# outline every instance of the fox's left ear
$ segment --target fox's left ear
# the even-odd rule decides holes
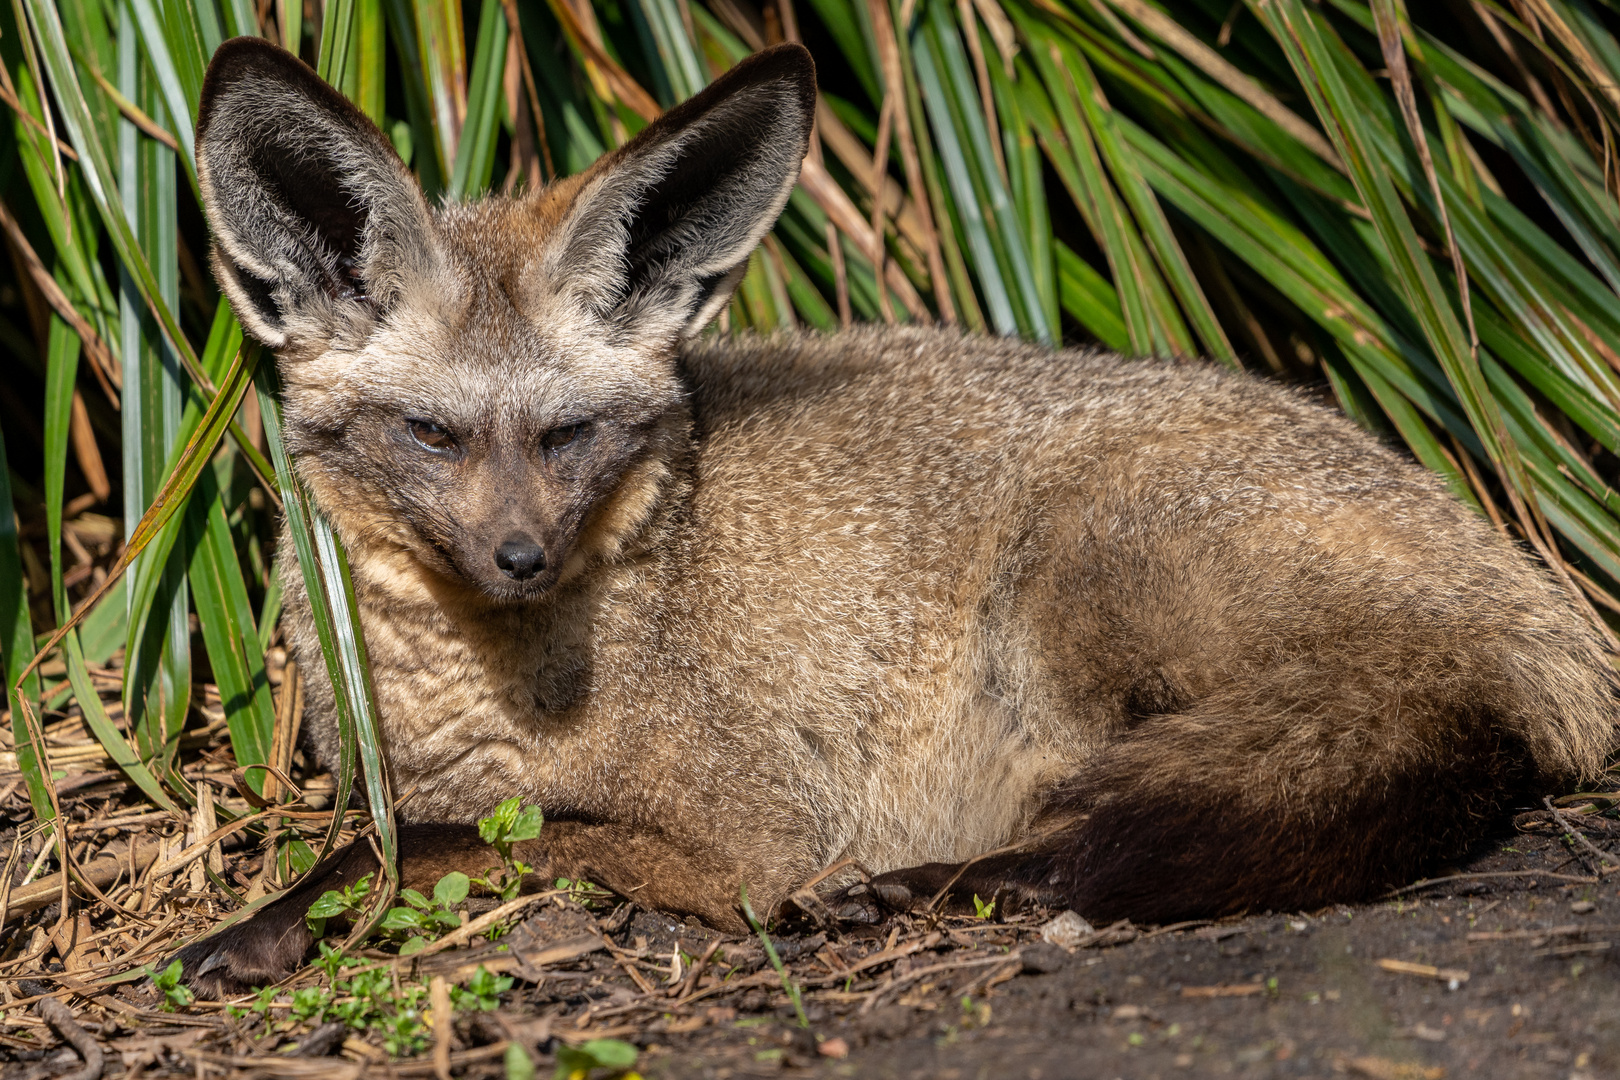
[[[797,180],[811,134],[816,98],[815,71],[809,52],[800,46],[786,43],[743,60],[700,93],[666,113],[619,150],[598,161],[583,178],[540,268],[558,290],[636,339],[681,338],[697,333],[719,312],[745,270],[750,253],[773,226]]]

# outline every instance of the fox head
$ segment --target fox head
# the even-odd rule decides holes
[[[688,436],[677,358],[679,345],[716,317],[789,196],[808,145],[816,94],[812,61],[799,46],[780,46],[749,58],[584,172],[519,199],[492,198],[464,206],[431,206],[386,137],[359,111],[293,55],[260,39],[240,38],[222,44],[207,71],[196,130],[198,174],[212,232],[214,272],[245,329],[276,351],[284,390],[285,438],[305,482],[344,537],[496,603],[534,600],[587,559],[622,542],[650,511],[670,460]]]

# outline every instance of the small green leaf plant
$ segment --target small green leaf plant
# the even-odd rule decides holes
[[[194,1000],[193,992],[182,982],[183,965],[181,960],[176,959],[161,972],[157,971],[155,965],[148,968],[148,973],[157,989],[163,996],[162,1010],[171,1012],[190,1005]]]
[[[528,1051],[518,1041],[510,1041],[507,1046],[504,1057],[505,1076],[506,1080],[534,1080],[535,1070],[533,1060]]]
[[[286,1030],[338,1020],[354,1032],[378,1034],[384,1049],[394,1058],[424,1053],[431,1037],[424,1016],[429,990],[419,982],[396,982],[392,970],[367,959],[343,955],[342,950],[321,942],[321,955],[312,965],[327,977],[327,985],[304,986],[290,993],[276,987],[262,988],[251,1005],[226,1010],[237,1019],[252,1013],[265,1019],[265,1033]],[[272,1008],[279,999],[290,1006],[281,1021],[272,1017]]]
[[[410,955],[423,949],[431,940],[463,924],[456,908],[465,901],[474,883],[506,902],[518,896],[523,877],[534,869],[513,856],[514,844],[537,837],[543,825],[543,814],[537,806],[521,806],[519,797],[502,801],[493,815],[478,822],[481,839],[494,847],[502,862],[475,880],[456,870],[446,875],[436,884],[431,898],[413,889],[401,889],[399,897],[404,903],[387,911],[378,927],[382,933],[400,944],[400,955]],[[306,920],[315,939],[324,937],[327,921],[336,918],[354,919],[359,916],[372,889],[371,874],[340,890],[327,890],[309,908]],[[587,895],[596,891],[588,881],[558,883],[583,903]]]
[[[988,919],[993,917],[997,903],[994,898],[987,903],[981,900],[978,894],[973,894],[973,901],[975,912],[975,917],[979,919]]]
[[[409,1057],[426,1051],[431,1034],[424,1018],[428,991],[420,982],[397,982],[391,970],[365,959],[345,955],[342,949],[322,941],[329,919],[358,919],[373,890],[370,874],[350,885],[325,892],[307,909],[306,920],[321,952],[312,966],[325,976],[325,985],[301,987],[289,994],[272,987],[261,990],[252,1005],[229,1010],[238,1019],[254,1013],[264,1019],[267,1033],[297,1025],[340,1021],[352,1030],[374,1034],[392,1057]],[[388,910],[378,926],[383,935],[400,943],[400,955],[413,955],[442,934],[463,924],[459,910],[475,883],[506,900],[515,897],[529,867],[511,855],[515,843],[537,837],[544,820],[538,807],[521,807],[517,798],[504,801],[492,816],[480,822],[480,835],[497,850],[502,864],[475,881],[459,871],[442,876],[429,897],[412,888],[400,890],[401,904]],[[487,1011],[499,1008],[500,996],[513,986],[513,978],[497,976],[480,965],[464,986],[451,988],[452,1007],[459,1011]],[[163,973],[153,973],[154,982],[173,1005],[190,1004],[190,994],[180,982],[179,962]],[[271,1009],[279,999],[289,1007],[282,1021],[272,1019]],[[601,1066],[619,1069],[612,1049],[607,1049]],[[588,882],[572,883],[583,890],[594,889]]]
[[[307,913],[306,920],[314,938],[319,939],[324,936],[327,920],[337,917],[355,917],[361,913],[364,900],[371,893],[371,874],[366,874],[353,884],[340,890],[327,890],[312,904]]]
[[[614,1070],[610,1075],[621,1076],[623,1080],[640,1080],[639,1075],[629,1071],[636,1063],[639,1053],[634,1045],[615,1039],[594,1039],[575,1047],[560,1044],[557,1049],[554,1080],[591,1080],[594,1070]]]
[[[394,937],[405,936],[399,947],[399,955],[411,955],[421,950],[434,938],[461,925],[461,917],[454,908],[465,900],[470,890],[471,881],[465,873],[453,871],[438,881],[430,900],[415,889],[402,889],[399,895],[406,905],[392,908],[386,913],[380,925],[381,930]]]
[[[422,1054],[430,1043],[430,1029],[424,1016],[430,993],[422,982],[397,980],[391,967],[364,958],[350,957],[322,942],[321,955],[312,966],[326,976],[326,985],[300,987],[290,993],[275,987],[262,989],[252,1004],[227,1010],[235,1019],[255,1014],[265,1019],[265,1033],[286,1032],[300,1026],[339,1021],[353,1031],[378,1037],[385,1052],[396,1058]],[[464,987],[451,987],[452,1008],[457,1011],[491,1011],[499,1007],[501,995],[511,989],[514,979],[495,975],[480,964]],[[282,1020],[272,1018],[272,1008],[279,999],[289,1006]]]
[[[607,893],[588,879],[577,879],[557,878],[554,883],[554,888],[566,894],[568,899],[587,909],[591,908],[595,901],[611,894]]]
[[[545,820],[538,806],[522,806],[519,797],[512,797],[499,804],[492,816],[479,820],[479,833],[484,842],[494,847],[501,860],[501,866],[489,869],[484,876],[474,881],[505,902],[515,899],[520,890],[523,877],[534,869],[513,857],[513,848],[516,843],[537,838]]]
[[[243,1020],[250,1015],[257,1016],[263,1024],[263,1034],[268,1034],[273,1022],[270,1011],[276,1000],[282,993],[281,987],[269,986],[257,989],[253,1002],[245,1005],[227,1005],[224,1011],[226,1015],[235,1020]]]
[[[510,977],[496,976],[480,964],[469,980],[465,989],[453,986],[449,989],[453,1008],[459,1011],[492,1011],[499,1007],[499,997],[513,986],[515,980]]]

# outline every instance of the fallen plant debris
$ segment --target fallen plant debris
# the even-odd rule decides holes
[[[1304,1054],[1327,1071],[1367,1076],[1459,1076],[1471,1039],[1505,1038],[1532,1061],[1565,1052],[1568,1075],[1603,1076],[1599,1063],[1620,1064],[1620,1033],[1606,1020],[1560,1035],[1529,1020],[1563,997],[1591,1017],[1620,1016],[1620,981],[1608,953],[1620,907],[1603,860],[1566,836],[1572,827],[1605,852],[1620,838],[1603,798],[1521,815],[1518,835],[1472,865],[1371,907],[1149,927],[1089,924],[1076,913],[1010,908],[1002,898],[980,899],[970,913],[911,913],[874,925],[842,923],[804,902],[800,921],[730,936],[625,902],[579,880],[513,896],[519,869],[497,846],[482,880],[451,873],[429,892],[400,892],[371,940],[346,950],[333,932],[294,978],[234,1002],[194,1001],[169,959],[180,945],[275,891],[314,858],[331,818],[331,780],[289,760],[282,802],[261,808],[239,790],[222,723],[183,743],[178,767],[222,826],[203,827],[202,810],[154,811],[96,756],[57,755],[89,741],[71,710],[46,724],[74,868],[67,918],[54,846],[32,822],[23,792],[0,763],[0,857],[8,866],[0,882],[0,1074],[25,1080],[145,1077],[564,1077],[752,1075],[794,1068],[844,1075],[946,1075],[956,1061],[997,1063],[1031,1037],[1029,1062],[1001,1069],[1006,1076],[1060,1076],[1035,1049],[1081,1038],[1089,1054],[1146,1060],[1161,1052],[1172,1069],[1224,1054],[1239,1070]],[[1258,1036],[1276,1014],[1341,1006],[1344,994],[1384,994],[1398,1012],[1420,986],[1455,984],[1449,1012],[1406,1015],[1390,1030],[1411,1052],[1355,1034]],[[545,827],[537,815],[513,802],[492,818],[490,837],[505,844]],[[1548,989],[1521,1017],[1498,984],[1527,967]],[[354,915],[370,884],[316,903],[313,920]],[[1398,933],[1417,917],[1435,928],[1426,945]],[[1287,958],[1316,941],[1329,943],[1305,970]],[[340,842],[365,829],[365,813],[344,814]],[[213,687],[195,688],[204,717],[218,702]]]
[[[1377,960],[1379,968],[1388,972],[1435,979],[1448,983],[1453,990],[1470,978],[1470,973],[1465,970],[1441,968],[1432,965],[1387,958]]]

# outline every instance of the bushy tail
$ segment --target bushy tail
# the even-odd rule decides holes
[[[961,864],[934,863],[887,872],[874,879],[870,893],[888,909],[995,895],[1070,906],[1092,921],[1165,922],[1259,910],[1299,910],[1375,896],[1469,852],[1506,813],[1596,773],[1616,743],[1616,678],[1592,632],[1571,614],[1546,626],[1494,634],[1426,636],[1407,623],[1403,634],[1321,640],[1269,664],[1234,664],[1222,683],[1175,711],[1143,718],[1052,794],[1023,843]]]
[[[1179,714],[1150,718],[1101,756],[1054,802],[1053,811],[1073,821],[1062,840],[1044,852],[1046,882],[1089,918],[1161,921],[1262,909],[1297,910],[1376,894],[1466,853],[1506,811],[1597,768],[1613,737],[1613,678],[1593,655],[1511,656],[1454,656],[1380,671],[1358,662],[1301,664],[1211,695]]]

